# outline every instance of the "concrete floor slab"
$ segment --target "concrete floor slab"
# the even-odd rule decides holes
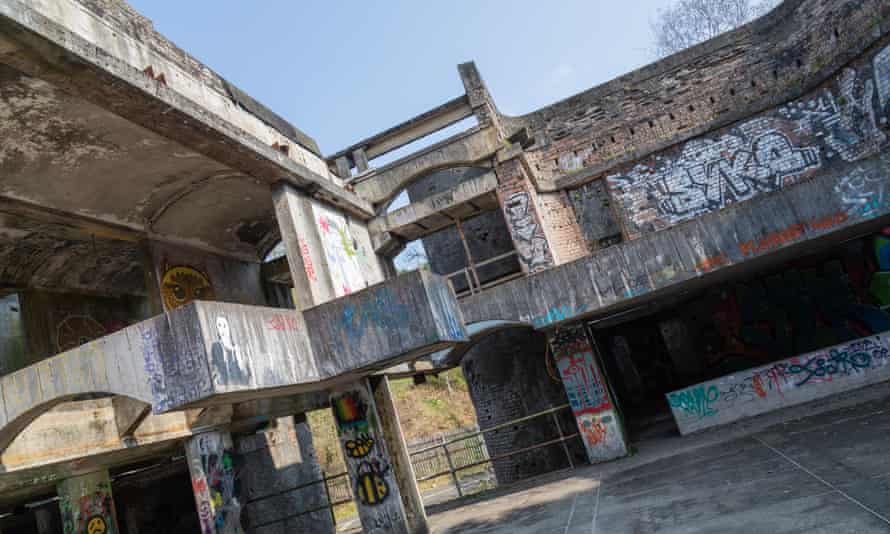
[[[771,426],[748,423],[689,437],[663,437],[660,443],[644,442],[637,444],[638,454],[625,460],[552,474],[491,493],[429,509],[433,534],[572,534],[758,532],[783,533],[890,533],[890,409],[886,408],[890,399],[886,386],[865,390],[858,399],[848,397],[819,405],[785,411],[786,421],[770,419]]]

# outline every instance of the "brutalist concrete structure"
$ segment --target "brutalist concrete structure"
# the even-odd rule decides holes
[[[152,24],[119,0],[0,0],[0,504],[0,529],[27,532],[292,532],[332,532],[305,412],[332,408],[365,532],[425,532],[426,519],[386,377],[464,366],[483,429],[567,403],[556,434],[578,435],[564,447],[500,457],[555,438],[552,418],[488,434],[502,483],[585,461],[611,461],[628,454],[629,443],[658,432],[688,433],[886,379],[890,277],[890,3],[880,0],[787,0],[767,16],[703,44],[519,118],[502,115],[472,62],[458,66],[465,94],[325,158],[312,139],[155,32]],[[374,159],[460,121],[474,122],[465,131],[377,168]],[[413,240],[421,240],[430,258],[430,269],[395,276],[392,259]],[[390,210],[391,201],[404,192],[410,203]],[[279,242],[286,256],[264,261]]]

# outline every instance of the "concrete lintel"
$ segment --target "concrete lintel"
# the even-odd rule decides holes
[[[351,158],[353,153],[356,149],[363,148],[368,158],[372,159],[397,149],[425,136],[445,128],[471,115],[473,111],[470,107],[466,96],[460,96],[424,113],[419,115],[377,134],[362,140],[326,158],[329,162],[342,158]],[[353,160],[351,164],[358,164]]]
[[[463,182],[452,188],[401,208],[385,215],[376,217],[369,222],[369,229],[373,234],[378,233],[389,232],[401,235],[405,233],[405,228],[422,221],[426,218],[443,212],[461,204],[469,202],[494,192],[497,190],[498,180],[493,170],[479,177]]]
[[[358,194],[376,205],[384,203],[391,199],[402,189],[421,176],[437,169],[461,165],[473,165],[492,157],[501,146],[497,132],[494,128],[477,126],[393,162],[353,181],[352,184]]]

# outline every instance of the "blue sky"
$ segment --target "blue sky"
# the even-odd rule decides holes
[[[547,1],[453,0],[446,2],[399,0],[377,2],[293,0],[129,0],[137,10],[152,20],[161,33],[316,139],[326,155],[461,94],[463,90],[456,68],[458,63],[475,60],[502,113],[523,114],[566,97],[652,61],[650,21],[670,0],[563,0]]]

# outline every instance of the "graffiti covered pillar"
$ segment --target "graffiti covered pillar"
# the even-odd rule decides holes
[[[211,431],[192,437],[186,444],[185,450],[202,534],[244,534],[240,521],[241,505],[236,491],[233,448],[231,436],[227,432]]]
[[[316,482],[322,479],[324,475],[316,456],[312,435],[304,413],[297,416],[278,418],[274,425],[261,431],[233,438],[238,456],[239,482],[244,508],[242,524],[248,533],[276,534],[293,533],[333,534],[335,528],[324,486]]]
[[[590,463],[596,463],[626,456],[628,452],[625,434],[616,409],[598,362],[592,345],[583,325],[577,324],[562,328],[548,337],[554,359],[580,432]]]
[[[532,273],[552,267],[555,263],[550,244],[542,223],[536,200],[537,196],[534,186],[528,178],[528,173],[520,151],[503,161],[499,161],[495,169],[498,180],[498,196],[523,272]]]
[[[389,454],[375,403],[366,379],[340,388],[331,393],[331,405],[337,426],[341,446],[357,504],[359,515],[365,534],[411,534],[402,501],[401,493],[394,469],[392,458]]]
[[[63,481],[57,486],[57,490],[64,534],[118,534],[119,531],[111,488],[111,481],[107,469],[87,474],[73,477]]]
[[[389,377],[382,375],[370,377],[369,382],[371,386],[382,432],[389,451],[393,469],[401,494],[402,505],[405,512],[406,520],[410,534],[427,534],[429,530],[426,513],[405,439],[402,431],[399,417],[392,394]]]
[[[287,183],[276,184],[274,192],[274,201],[275,211],[293,282],[296,308],[300,310],[334,299],[336,295],[320,236],[314,218],[314,213],[311,200],[306,194]]]

